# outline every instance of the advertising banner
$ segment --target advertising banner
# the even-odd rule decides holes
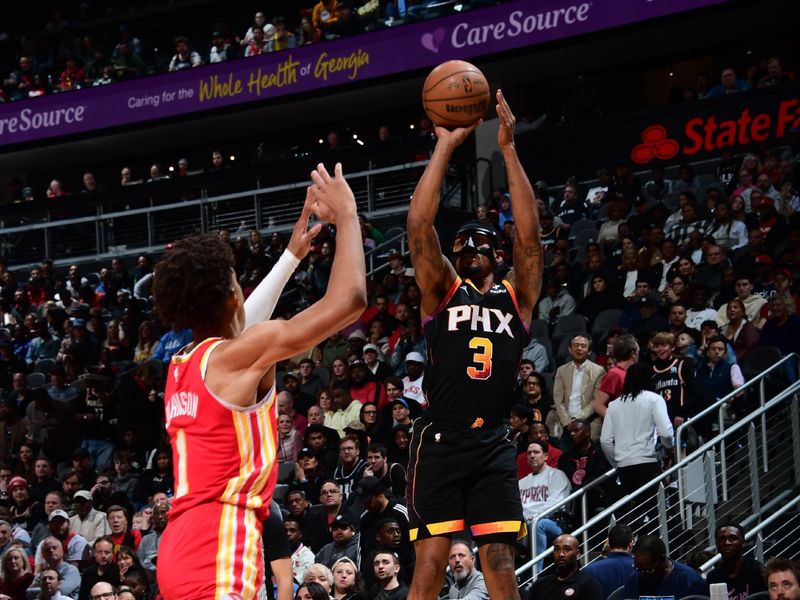
[[[728,149],[738,154],[760,148],[785,144],[792,129],[800,128],[800,84],[791,84],[786,86],[764,88],[735,94],[723,98],[704,100],[656,111],[650,111],[573,126],[558,127],[534,133],[519,140],[518,149],[527,171],[532,178],[543,179],[549,184],[560,184],[571,174],[581,179],[592,178],[600,167],[611,168],[616,160],[628,160],[635,171],[646,169],[656,160],[671,164],[687,163],[720,156],[722,151]]]
[[[254,102],[303,92],[320,91],[340,85],[432,66],[451,59],[466,59],[567,38],[725,2],[720,0],[521,0],[513,2],[395,28],[240,60],[213,64],[178,72],[0,105],[0,147],[58,136],[68,135]]]

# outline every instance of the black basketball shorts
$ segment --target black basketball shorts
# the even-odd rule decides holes
[[[516,470],[516,446],[510,438],[510,429],[503,424],[495,427],[471,426],[466,422],[458,424],[424,415],[414,422],[409,461],[407,492],[411,540],[454,533],[467,529],[480,542],[480,536],[506,534],[512,540],[525,534]]]

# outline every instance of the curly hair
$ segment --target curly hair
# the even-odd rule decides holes
[[[195,327],[201,324],[219,323],[225,315],[225,305],[231,294],[231,275],[234,264],[233,254],[229,246],[215,234],[203,234],[188,237],[175,243],[167,252],[155,268],[153,291],[158,315],[164,321],[182,329]]]

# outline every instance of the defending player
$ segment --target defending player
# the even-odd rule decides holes
[[[245,329],[245,325],[266,317],[264,298],[256,298],[256,308],[246,311],[241,289],[235,277],[231,249],[216,236],[194,236],[178,242],[156,267],[154,294],[159,314],[165,321],[193,329],[193,343],[174,356],[168,368],[165,398],[167,428],[173,449],[175,468],[175,497],[159,552],[158,586],[166,599],[255,599],[263,581],[261,524],[267,513],[276,477],[275,445],[276,429],[274,363],[316,344],[355,319],[366,306],[364,257],[354,198],[338,163],[332,178],[321,164],[314,171],[299,226],[304,231],[311,213],[337,226],[337,250],[326,295],[317,303],[288,321],[257,322]],[[315,229],[302,236],[304,245]]]
[[[491,598],[519,598],[514,572],[513,543],[524,528],[515,469],[516,450],[501,419],[515,381],[516,369],[527,340],[531,313],[540,293],[543,261],[535,196],[516,154],[513,137],[515,119],[500,91],[496,92],[499,122],[498,145],[504,157],[517,232],[514,247],[515,281],[496,283],[493,274],[499,242],[497,233],[479,222],[468,222],[459,229],[452,246],[455,265],[443,256],[434,226],[443,176],[451,155],[477,126],[452,130],[436,128],[437,143],[430,162],[417,187],[410,206],[407,228],[413,266],[422,292],[421,307],[429,358],[425,380],[429,411],[415,423],[409,465],[407,500],[417,559],[409,599],[434,598],[441,587],[447,565],[451,534],[468,527],[478,544],[486,584]]]

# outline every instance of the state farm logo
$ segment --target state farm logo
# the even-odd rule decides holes
[[[632,161],[638,164],[644,164],[649,162],[655,158],[666,161],[675,157],[681,149],[679,143],[675,140],[668,138],[666,128],[660,125],[653,125],[646,128],[642,134],[642,143],[636,146],[631,153],[631,157]]]
[[[676,136],[677,140],[669,137],[665,126],[658,124],[647,126],[642,133],[641,142],[635,146],[631,152],[631,160],[637,164],[646,164],[655,159],[665,161],[675,158],[679,153],[684,157],[691,157],[700,153],[714,153],[724,148],[745,147],[751,144],[783,139],[792,128],[800,127],[800,98],[795,97],[782,100],[775,105],[766,108],[745,105],[738,107],[724,118],[714,113],[689,117],[684,123],[669,124],[672,132],[683,131]]]

